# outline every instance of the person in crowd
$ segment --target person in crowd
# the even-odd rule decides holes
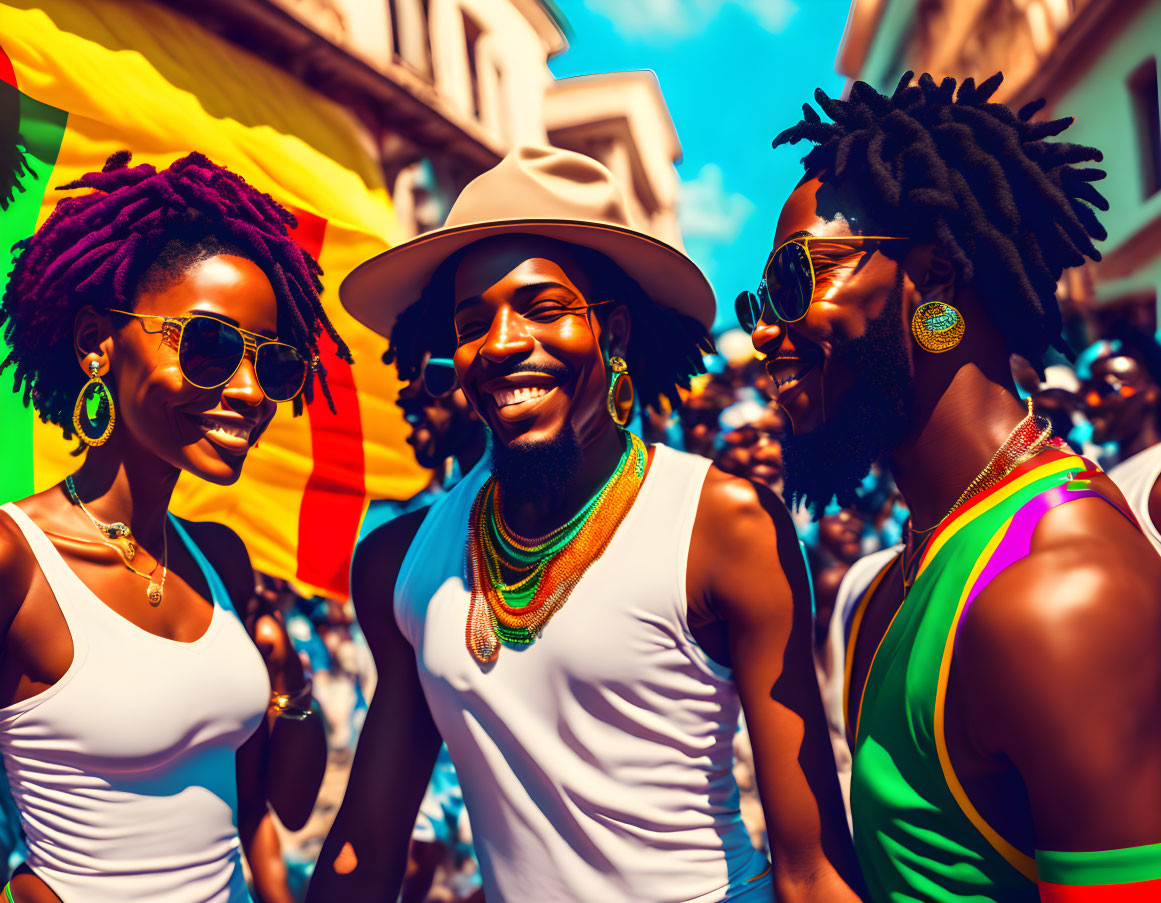
[[[167,512],[179,474],[224,485],[237,481],[248,453],[282,402],[327,386],[316,360],[318,335],[325,329],[347,353],[319,305],[318,265],[287,235],[294,218],[270,198],[196,152],[159,171],[150,165],[130,166],[129,152],[113,153],[103,169],[62,187],[91,191],[61,200],[43,226],[20,249],[0,311],[10,351],[0,369],[14,368],[16,385],[44,421],[55,424],[85,452],[80,468],[61,483],[0,509],[0,595],[6,653],[0,661],[0,749],[27,840],[28,862],[6,888],[12,901],[248,901],[241,860],[270,804],[287,826],[299,826],[311,812],[326,757],[322,727],[309,708],[310,688],[294,655],[269,673],[258,648],[265,633],[249,634],[239,618],[255,587],[246,549],[222,524],[182,522]]]
[[[455,371],[450,357],[455,345],[449,342],[445,347],[431,348],[429,330],[424,318],[433,315],[418,301],[401,312],[393,327],[387,352],[382,356],[385,364],[394,364],[399,378],[403,383],[396,402],[410,428],[406,440],[420,466],[432,470],[432,480],[424,490],[407,500],[375,500],[370,503],[360,531],[360,538],[399,515],[427,506],[439,495],[448,490],[484,458],[487,447],[486,430],[456,382]]]
[[[426,510],[401,517],[364,539],[353,562],[353,600],[381,672],[345,798],[322,852],[308,900],[393,900],[402,880],[408,835],[442,736],[460,775],[489,901],[770,900],[853,901],[855,876],[811,661],[808,581],[788,513],[769,490],[717,471],[704,459],[644,443],[622,429],[636,404],[671,399],[700,366],[714,312],[712,289],[687,256],[635,229],[610,172],[590,157],[550,148],[520,147],[464,189],[442,229],[391,250],[351,273],[340,293],[353,316],[385,335],[397,310],[422,293],[441,314],[430,327],[455,336],[455,367],[464,394],[493,434],[490,469],[460,483]],[[750,728],[773,860],[753,849],[738,811],[731,746],[742,708]]]
[[[780,437],[784,428],[784,419],[779,410],[751,401],[743,401],[728,409],[719,420],[728,422],[729,428],[720,434],[721,447],[714,458],[715,465],[724,472],[762,484],[777,493],[781,490],[782,469]],[[728,417],[732,410],[738,410],[738,418]]]
[[[768,367],[792,426],[783,446],[787,498],[818,509],[835,496],[845,503],[875,460],[886,462],[911,514],[905,549],[877,574],[854,614],[846,660],[846,722],[854,752],[851,793],[855,845],[873,900],[1129,900],[1148,897],[1161,875],[1161,721],[1155,714],[1161,691],[1161,566],[1110,478],[1053,440],[1049,424],[1017,399],[1009,358],[1017,352],[1038,368],[1047,347],[1063,343],[1055,289],[1063,268],[1100,257],[1092,241],[1105,235],[1092,209],[1108,206],[1093,184],[1104,172],[1079,165],[1101,157],[1095,149],[1052,141],[1072,120],[1034,121],[1042,101],[1015,112],[989,100],[1003,78],[934,81],[907,73],[888,97],[857,81],[844,101],[814,94],[831,123],[805,105],[803,120],[777,137],[774,145],[810,141],[803,179],[782,207],[773,248],[757,292],[739,295],[737,307]]]
[[[396,403],[411,428],[406,440],[414,451],[417,463],[434,471],[430,487],[392,512],[393,517],[428,505],[476,467],[486,468],[487,431],[459,386],[451,359],[455,343],[433,348],[427,319],[441,313],[428,309],[422,298],[401,312],[393,325],[384,363],[394,363],[403,386]],[[438,874],[463,863],[471,866],[471,881],[479,876],[470,845],[462,788],[446,746],[442,744],[413,831],[400,903],[424,903]],[[483,903],[483,889],[474,886],[468,895],[473,903]],[[375,510],[376,527],[390,519]],[[363,536],[372,531],[364,522]]]
[[[1084,400],[1093,429],[1093,441],[1099,444],[1114,442],[1118,443],[1121,461],[1108,471],[1111,479],[1120,487],[1143,530],[1156,548],[1161,552],[1161,346],[1154,337],[1129,333],[1121,339],[1106,343],[1099,355],[1089,366],[1089,376],[1083,387]]]

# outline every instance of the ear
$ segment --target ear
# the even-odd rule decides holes
[[[90,361],[96,361],[99,365],[98,375],[104,376],[110,369],[113,344],[112,331],[108,316],[101,313],[91,306],[86,306],[77,313],[74,322],[74,349],[78,363],[87,378],[90,372]]]
[[[631,318],[626,305],[617,305],[609,315],[605,323],[607,337],[608,356],[626,357],[631,327]]]
[[[942,249],[932,243],[925,243],[915,246],[908,254],[905,263],[905,271],[920,294],[923,301],[942,301],[946,303],[953,303],[956,289],[956,273],[955,268]]]

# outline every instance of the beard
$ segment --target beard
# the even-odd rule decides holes
[[[912,413],[912,386],[905,339],[901,328],[902,270],[882,314],[868,323],[866,334],[837,348],[832,361],[858,376],[858,382],[840,398],[836,410],[816,429],[805,435],[788,434],[783,441],[784,493],[791,507],[805,506],[816,519],[835,496],[840,504],[850,504],[873,465],[901,442]]]
[[[579,469],[581,453],[579,440],[572,424],[567,424],[554,438],[539,441],[516,439],[506,446],[492,439],[492,472],[504,496],[515,502],[557,497],[566,491]]]

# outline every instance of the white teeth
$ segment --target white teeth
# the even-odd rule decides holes
[[[250,428],[243,423],[225,422],[209,417],[197,417],[199,424],[209,432],[215,432],[235,439],[248,440],[250,435]]]
[[[547,393],[548,389],[541,386],[525,386],[513,389],[500,389],[493,393],[495,401],[498,407],[504,407],[510,405],[532,400],[541,397]]]

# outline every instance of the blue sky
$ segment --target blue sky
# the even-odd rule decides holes
[[[557,78],[628,69],[651,69],[657,74],[682,144],[680,220],[688,251],[710,278],[719,299],[719,327],[735,325],[732,301],[740,289],[753,288],[769,250],[781,202],[800,178],[804,145],[772,151],[770,143],[777,133],[800,118],[802,102],[810,101],[816,86],[836,95],[845,83],[833,68],[850,0],[556,0],[572,29],[569,50],[549,63]]]

